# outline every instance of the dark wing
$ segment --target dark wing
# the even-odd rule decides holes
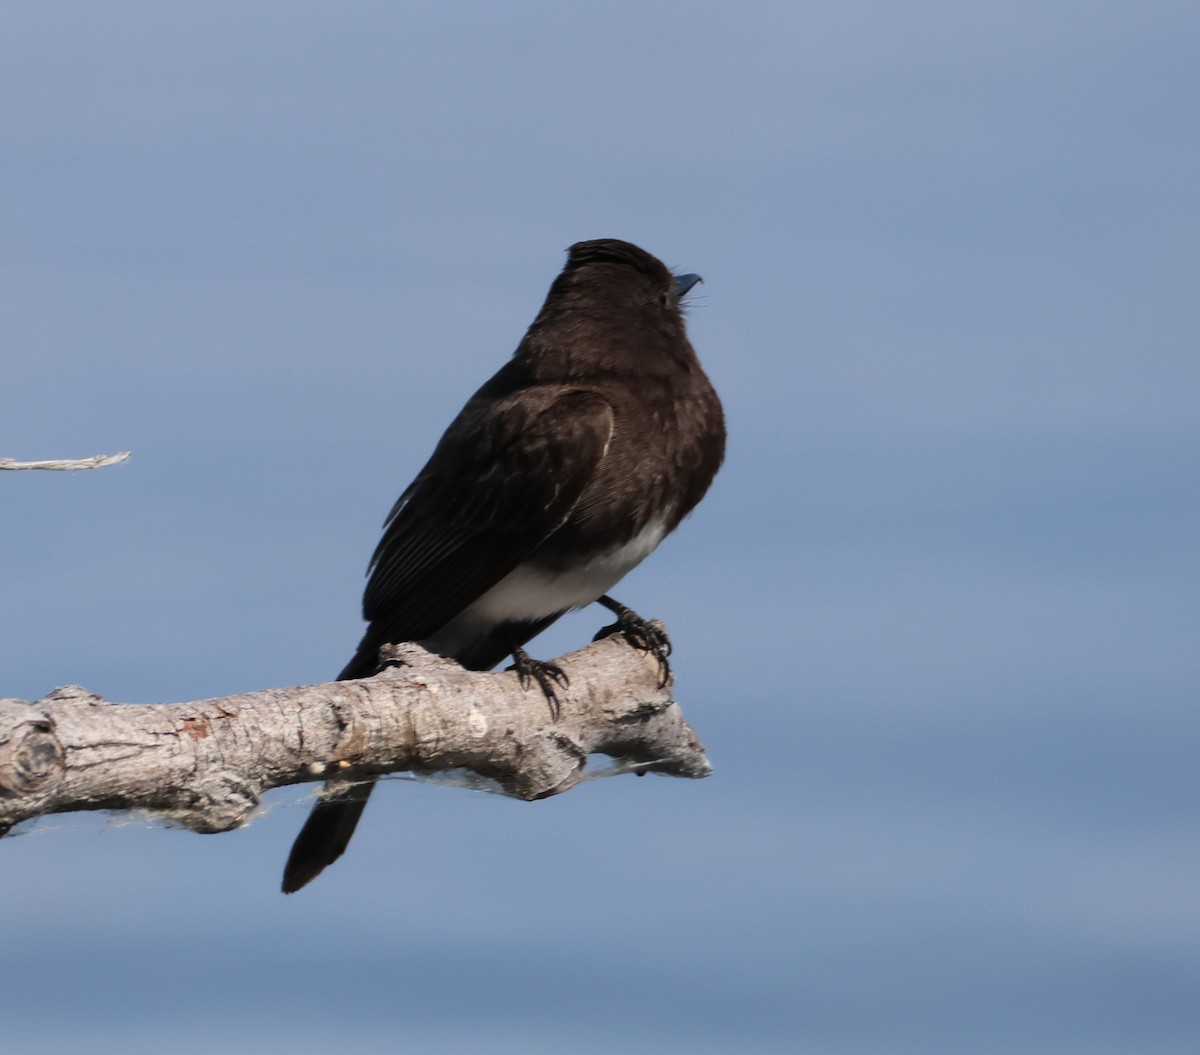
[[[563,524],[596,471],[612,436],[614,421],[612,405],[595,393],[565,386],[526,388],[499,399],[478,397],[469,403],[446,432],[430,460],[394,507],[372,560],[362,611],[370,625],[358,653],[372,656],[383,643],[427,639],[497,583]]]

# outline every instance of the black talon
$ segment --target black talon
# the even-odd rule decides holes
[[[596,632],[593,641],[618,633],[635,648],[653,655],[659,666],[659,688],[665,687],[670,679],[671,673],[668,657],[671,652],[671,643],[666,633],[659,627],[637,615],[634,611],[605,595],[598,598],[598,602],[616,615],[618,620]]]
[[[557,694],[556,687],[567,688],[569,684],[569,678],[560,666],[552,662],[533,659],[522,648],[518,647],[513,650],[514,664],[508,669],[516,671],[522,689],[528,689],[531,682],[536,682],[548,702],[552,718],[557,721],[561,709]]]

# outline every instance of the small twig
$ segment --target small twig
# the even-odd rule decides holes
[[[44,470],[67,471],[98,468],[125,462],[131,455],[131,451],[124,451],[113,455],[98,455],[90,458],[70,460],[51,460],[20,462],[12,458],[0,457],[0,470]]]

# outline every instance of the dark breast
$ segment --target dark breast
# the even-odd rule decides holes
[[[629,541],[652,523],[661,523],[669,534],[704,496],[724,459],[725,429],[721,404],[706,376],[694,360],[689,369],[666,378],[641,378],[637,384],[605,384],[602,392],[615,409],[614,433],[602,464],[564,525],[537,550],[538,562],[553,566],[557,557],[605,549]]]

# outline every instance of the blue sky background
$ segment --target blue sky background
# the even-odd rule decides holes
[[[395,780],[382,789],[345,860],[299,897],[276,893],[284,855],[308,808],[307,788],[277,793],[250,827],[215,839],[94,814],[54,818],[0,844],[6,1047],[29,1054],[323,1051],[777,1053],[1193,1053],[1200,1035],[1200,648],[1200,137],[1200,7],[1172,2],[399,4],[7,2],[0,10],[0,454],[34,459],[134,449],[129,465],[85,474],[16,473],[0,477],[0,694],[30,698],[75,682],[117,701],[177,701],[332,677],[356,644],[362,574],[384,515],[462,401],[514,348],[574,240],[621,236],[706,279],[689,320],[694,342],[726,403],[731,435],[727,466],[701,509],[617,594],[673,630],[678,694],[717,766],[707,782],[618,778],[536,804]],[[537,645],[546,657],[580,644],[604,619],[598,610],[564,620]]]

